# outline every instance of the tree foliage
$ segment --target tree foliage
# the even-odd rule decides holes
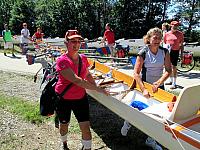
[[[116,35],[116,39],[121,38],[140,38],[146,33],[149,28],[157,26],[156,16],[162,15],[163,11],[163,2],[155,2],[147,0],[1,0],[0,17],[0,29],[3,29],[3,22],[9,23],[10,27],[16,34],[20,34],[23,22],[27,22],[28,28],[32,34],[35,32],[37,27],[41,27],[46,36],[57,37],[55,36],[64,37],[65,33],[68,29],[73,29],[77,28],[85,38],[91,39],[96,38],[103,35],[104,29],[106,23],[111,23],[113,29]]]
[[[8,24],[9,24],[9,20],[11,16],[10,11],[11,13],[12,7],[14,4],[14,0],[0,0],[0,29],[3,29],[5,23]]]
[[[16,0],[13,6],[12,7],[12,11],[11,9],[9,23],[11,27],[11,30],[15,32],[16,34],[20,34],[20,31],[22,27],[23,22],[26,22],[28,25],[28,27],[32,33],[34,29],[35,13],[34,9],[35,5],[34,0]]]

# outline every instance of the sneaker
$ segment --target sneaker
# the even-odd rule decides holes
[[[126,121],[124,121],[124,125],[122,126],[121,131],[122,136],[127,136],[128,130],[130,129],[131,125]]]
[[[6,52],[5,54],[4,52],[4,56],[7,56]]]
[[[67,143],[63,143],[63,150],[69,150],[68,145],[67,147]]]
[[[157,143],[153,138],[149,137],[148,137],[145,142],[146,145],[150,147],[152,147],[153,150],[163,150],[161,146],[157,144]]]
[[[175,84],[171,86],[170,89],[176,89],[176,85]]]
[[[172,85],[172,82],[168,82],[166,83],[164,84],[166,85]]]

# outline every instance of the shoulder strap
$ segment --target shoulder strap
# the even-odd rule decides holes
[[[145,46],[139,51],[138,56],[140,56],[145,60],[146,53],[148,49],[147,48],[149,47]]]
[[[164,51],[165,55],[166,55],[166,54],[168,51],[169,50],[161,46],[159,46],[160,49]]]
[[[78,76],[80,76],[81,69],[82,65],[82,60],[80,54],[79,57],[79,63],[78,72]]]
[[[66,86],[66,87],[61,94],[58,95],[62,97],[63,97],[66,92],[70,89],[73,84],[74,83],[70,83],[70,84]],[[81,69],[82,65],[82,60],[80,54],[79,57],[79,61],[78,72],[78,76],[80,76]]]

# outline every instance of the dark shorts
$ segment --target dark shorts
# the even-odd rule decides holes
[[[171,50],[170,53],[170,59],[173,66],[177,66],[178,59],[179,55],[179,50]]]
[[[85,95],[82,99],[76,100],[68,100],[60,99],[57,103],[56,113],[57,113],[60,123],[67,124],[65,123],[69,123],[71,116],[71,112],[72,110],[75,116],[79,123],[80,122],[89,121],[89,105],[87,95]]]

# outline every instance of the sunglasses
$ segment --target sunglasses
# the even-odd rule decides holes
[[[22,26],[26,26],[28,25],[24,25]]]

